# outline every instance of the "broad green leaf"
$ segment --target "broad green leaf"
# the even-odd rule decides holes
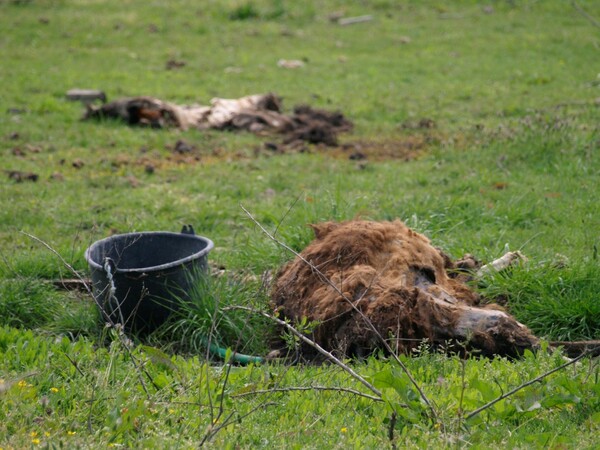
[[[563,405],[576,404],[580,402],[580,398],[576,396],[567,394],[555,394],[545,398],[541,400],[542,405],[546,408],[550,408],[556,406]]]
[[[487,382],[485,382],[478,378],[473,378],[469,383],[469,387],[479,392],[484,402],[488,402],[494,399],[498,396],[493,387]]]
[[[171,370],[176,370],[179,368],[173,362],[171,358],[166,353],[159,349],[155,347],[143,345],[142,344],[141,348],[151,359],[153,364],[167,368]]]

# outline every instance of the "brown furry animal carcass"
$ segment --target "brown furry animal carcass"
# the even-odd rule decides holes
[[[538,347],[538,340],[528,329],[496,305],[479,306],[479,297],[457,274],[458,265],[442,252],[431,245],[429,239],[398,221],[390,222],[352,221],[341,223],[328,222],[312,226],[317,238],[295,259],[280,270],[272,292],[272,301],[281,316],[295,322],[306,318],[317,323],[312,336],[315,342],[327,350],[347,356],[365,356],[382,347],[381,338],[386,339],[393,351],[408,352],[426,342],[436,346],[442,346],[487,356],[497,355],[518,356],[526,349]]]

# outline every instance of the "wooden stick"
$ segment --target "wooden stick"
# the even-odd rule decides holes
[[[533,379],[526,382],[491,401],[473,411],[466,416],[464,420],[468,420],[502,400],[513,395],[520,390],[537,382],[556,372],[576,363],[578,361],[584,357],[592,354],[596,349],[590,349],[571,360]]]
[[[373,16],[371,15],[364,15],[362,16],[352,17],[346,18],[342,18],[338,19],[338,24],[342,26],[352,25],[355,24],[367,22],[373,20]]]

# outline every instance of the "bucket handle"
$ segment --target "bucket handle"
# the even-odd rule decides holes
[[[194,235],[195,235],[195,232],[193,226],[190,224],[186,225],[183,225],[181,232],[181,234]]]

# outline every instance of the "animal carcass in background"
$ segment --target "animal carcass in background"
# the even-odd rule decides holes
[[[107,118],[119,119],[128,124],[164,128],[173,127],[185,130],[189,128],[229,130],[244,130],[257,133],[264,132],[280,133],[286,135],[286,143],[299,140],[317,144],[321,143],[331,146],[337,145],[337,134],[351,129],[353,124],[340,113],[316,109],[305,105],[297,106],[292,114],[282,113],[281,99],[274,93],[252,95],[235,99],[213,98],[209,106],[195,105],[180,105],[150,97],[136,97],[119,99],[99,106],[87,104],[83,120]]]

